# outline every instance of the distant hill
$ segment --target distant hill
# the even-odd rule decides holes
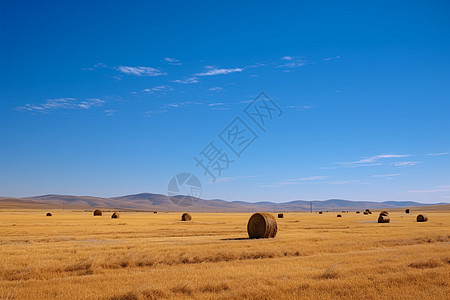
[[[85,196],[57,195],[53,194],[32,197],[16,198],[0,197],[0,208],[62,208],[63,204],[66,208],[76,208],[91,209],[96,208],[145,211],[179,211],[183,210],[211,212],[241,212],[264,211],[310,211],[310,205],[312,204],[313,211],[320,211],[363,210],[367,208],[372,209],[392,209],[406,207],[416,207],[433,204],[425,204],[412,201],[388,201],[384,202],[360,201],[352,201],[340,199],[332,199],[321,201],[312,201],[298,200],[281,203],[275,203],[266,201],[253,203],[242,201],[227,201],[219,199],[208,200],[195,198],[193,202],[188,198],[181,196],[170,197],[162,194],[144,193],[108,198]]]

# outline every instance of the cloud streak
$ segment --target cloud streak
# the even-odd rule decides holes
[[[207,69],[205,72],[194,74],[196,76],[207,76],[224,75],[236,72],[240,72],[244,70],[243,68],[232,68],[228,69],[224,68],[218,69],[214,67],[209,66],[205,68]]]
[[[127,66],[119,66],[115,68],[115,69],[122,73],[127,75],[144,76],[158,76],[165,75],[167,74],[163,72],[158,69],[151,67],[147,67],[139,66],[135,67]]]
[[[98,106],[102,106],[106,101],[96,98],[83,99],[71,98],[58,98],[56,99],[49,99],[45,102],[40,104],[26,104],[22,106],[16,107],[16,110],[23,111],[31,111],[45,113],[58,110],[67,109],[75,110],[76,109],[86,110]]]

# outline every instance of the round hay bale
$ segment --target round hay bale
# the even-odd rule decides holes
[[[284,218],[284,214],[283,213],[279,213],[278,216],[278,218]]]
[[[317,213],[321,214],[324,212],[320,211]]]
[[[417,217],[417,222],[426,222],[428,221],[428,217],[424,214],[419,214]]]
[[[366,211],[363,212],[364,215],[368,215],[369,213]]]
[[[248,222],[247,229],[250,238],[274,238],[277,233],[277,224],[276,220],[273,215],[266,213],[254,213],[250,218]]]
[[[405,209],[405,213],[408,214],[410,213],[410,209]]]
[[[157,211],[152,212],[155,214],[157,214]]]
[[[338,214],[337,217],[342,217],[342,215],[340,214]]]
[[[356,211],[356,214],[360,214],[360,211]]]
[[[381,213],[380,211],[380,216],[388,216],[389,214],[390,213],[386,211],[382,211]]]
[[[111,218],[116,219],[120,218],[120,214],[118,212],[114,212],[111,216]]]
[[[384,215],[380,215],[378,219],[378,223],[390,223],[390,218],[388,216]]]
[[[183,213],[182,217],[181,218],[182,221],[188,221],[192,220],[192,216],[188,213]]]
[[[48,216],[52,216],[52,213],[49,212],[45,215]]]
[[[96,209],[95,211],[94,209],[93,215],[96,216],[102,216],[102,211],[98,209]]]

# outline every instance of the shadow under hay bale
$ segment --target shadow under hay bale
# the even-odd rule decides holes
[[[428,221],[428,217],[424,214],[419,214],[417,217],[417,222],[426,222]]]
[[[384,215],[380,215],[378,219],[378,223],[390,223],[390,218],[388,216]]]
[[[338,214],[337,217],[342,217],[342,215],[340,214]]]
[[[405,213],[408,214],[410,213],[410,209],[405,209]]]
[[[254,239],[255,238],[274,238],[277,233],[277,222],[274,216],[270,214],[266,213],[254,213],[250,218],[248,222],[247,229],[250,238]]]
[[[102,216],[102,211],[98,209],[96,209],[95,211],[94,209],[93,215],[96,216]]]
[[[181,221],[190,221],[192,220],[192,216],[188,213],[183,213],[182,218],[181,216]]]
[[[284,218],[284,214],[283,213],[279,213],[278,216],[278,218]]]
[[[45,215],[48,216],[52,216],[52,213],[49,212]]]
[[[118,212],[114,212],[111,216],[111,218],[116,219],[120,218],[120,214]]]

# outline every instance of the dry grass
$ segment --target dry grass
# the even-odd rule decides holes
[[[0,299],[43,299],[159,299],[163,298],[182,299],[275,299],[334,299],[338,298],[359,299],[447,299],[450,291],[450,212],[427,212],[431,221],[417,224],[414,215],[406,215],[402,212],[390,212],[390,224],[376,224],[377,215],[347,214],[338,220],[335,213],[312,214],[306,213],[285,213],[283,219],[278,219],[278,234],[275,239],[259,240],[247,239],[246,225],[251,214],[196,214],[192,222],[180,222],[180,213],[122,213],[120,223],[107,216],[92,218],[92,212],[64,212],[55,210],[53,218],[47,218],[42,210],[26,211],[0,211]]]

